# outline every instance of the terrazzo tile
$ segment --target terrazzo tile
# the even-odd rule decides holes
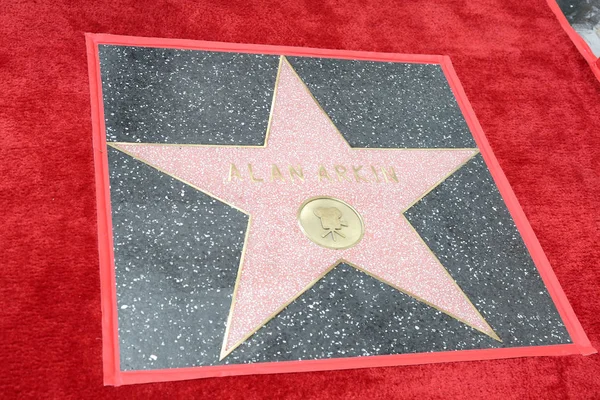
[[[439,311],[344,263],[336,267],[221,361],[219,359],[249,216],[115,149],[109,148],[109,160],[121,360],[122,370],[152,369],[289,360],[569,343],[569,337],[480,155],[475,157],[404,213],[407,219],[503,341],[498,342]],[[261,145],[265,140],[279,57],[272,56],[119,46],[99,46],[108,141],[147,143]],[[439,66],[290,57],[289,62],[346,139],[353,147],[450,148],[476,147]]]

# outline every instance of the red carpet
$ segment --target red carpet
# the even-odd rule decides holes
[[[101,33],[406,53],[447,54],[452,58],[456,71],[495,152],[537,234],[572,305],[595,348],[600,347],[599,249],[600,193],[600,84],[544,0],[483,0],[475,2],[445,0],[381,2],[376,0],[322,1],[153,1],[107,1],[85,2],[40,0],[36,1],[3,1],[0,19],[0,267],[2,359],[0,370],[0,393],[10,398],[208,397],[215,398],[477,398],[597,398],[600,388],[600,356],[565,356],[312,373],[233,377],[113,388],[102,386],[100,298],[90,111],[84,31]]]

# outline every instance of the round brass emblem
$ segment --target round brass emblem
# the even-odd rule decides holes
[[[330,197],[317,197],[306,200],[300,207],[297,216],[302,232],[312,241],[320,246],[331,249],[344,249],[349,248],[357,244],[363,236],[364,232],[364,226],[362,218],[358,212],[351,206],[341,200]]]

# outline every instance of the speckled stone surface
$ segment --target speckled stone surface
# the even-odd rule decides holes
[[[122,370],[178,367],[204,364],[206,359],[218,360],[240,258],[248,216],[114,149],[109,148],[111,195],[119,325],[119,336]]]
[[[570,338],[550,297],[482,158],[479,154],[404,214],[477,308],[503,340],[505,346],[527,346],[547,344],[570,343]]]
[[[279,60],[278,56],[122,46],[100,45],[99,50],[107,141],[141,142],[223,144],[240,143],[248,145],[262,145],[266,132]]]
[[[171,368],[221,364],[514,346],[567,343],[570,339],[480,156],[476,157],[405,213],[407,218],[504,342],[500,343],[349,266],[339,265],[222,361],[219,357],[247,223],[246,215],[110,147],[109,158],[117,287],[121,365],[122,370]],[[276,71],[277,57],[227,54],[227,60],[204,52],[108,47],[100,48],[104,88],[109,83],[114,86],[104,93],[110,141],[177,143],[263,144]],[[404,65],[381,65],[344,61],[289,58],[299,74],[353,147],[475,147],[462,117],[456,116],[457,108],[435,66]],[[214,106],[207,115],[184,105],[203,102],[206,85],[228,86],[220,97],[209,100]],[[240,86],[259,97],[258,103],[235,98]],[[174,86],[173,76],[197,89],[184,94]],[[248,65],[262,64],[260,77],[249,78]],[[144,79],[163,91],[133,89]],[[415,100],[414,109],[399,113],[397,105]],[[386,82],[392,75],[399,83],[372,86],[370,95],[368,82]],[[203,81],[199,75],[209,65],[214,77]],[[360,102],[361,93],[369,96],[369,103]],[[341,70],[340,79],[330,73]],[[321,68],[323,79],[314,73]],[[155,83],[149,75],[161,77]],[[324,82],[331,84],[328,95]],[[358,83],[350,85],[354,75]],[[222,76],[218,84],[211,81]]]
[[[290,62],[320,104],[353,147],[387,147],[456,148],[476,146],[450,88],[439,65],[359,61],[322,58],[296,57],[287,57]]]

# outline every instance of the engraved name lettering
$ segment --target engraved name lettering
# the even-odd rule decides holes
[[[243,173],[234,163],[230,163],[226,181],[233,182],[248,182],[260,184],[265,183],[302,183],[306,181],[314,179],[323,184],[336,182],[379,183],[398,183],[399,179],[393,166],[355,165],[348,166],[337,164],[328,167],[321,164],[316,170],[316,175],[313,171],[309,175],[305,175],[305,169],[300,165],[285,165],[283,168],[276,164],[266,166],[247,164],[247,172]]]

